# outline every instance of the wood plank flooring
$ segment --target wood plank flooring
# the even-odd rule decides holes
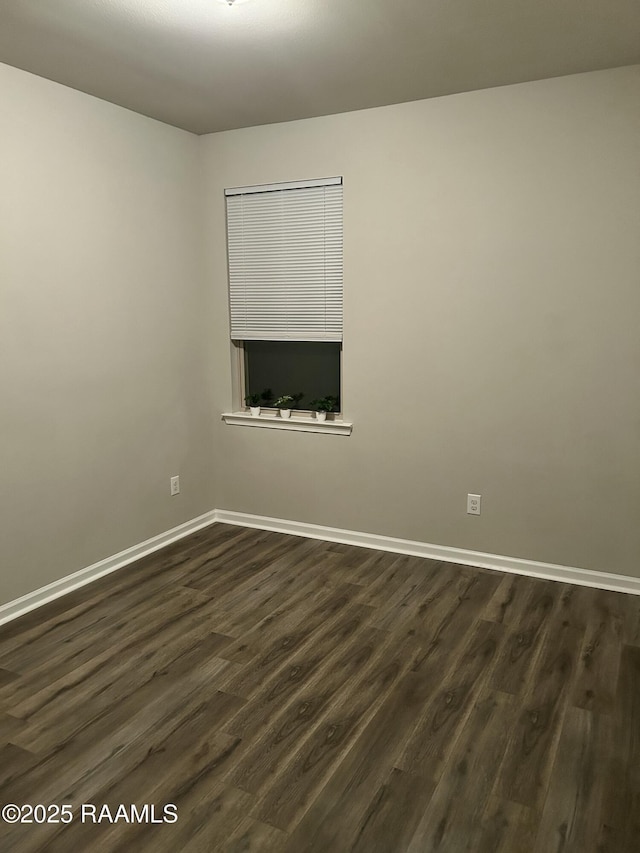
[[[637,853],[640,849],[640,598],[267,532],[217,524],[0,628],[0,804],[71,804],[74,818],[69,824],[0,824],[0,849],[17,853],[85,851],[250,853]],[[155,823],[132,820],[131,805],[154,807]],[[110,809],[97,824],[82,804]],[[162,822],[166,804],[177,806],[177,822]]]

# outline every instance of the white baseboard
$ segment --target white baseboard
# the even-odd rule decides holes
[[[479,567],[636,595],[640,595],[640,578],[629,576],[515,558],[324,526],[225,510],[213,510],[185,523],[12,601],[0,606],[0,625],[24,614],[164,547],[198,530],[217,522],[324,540],[339,543]]]
[[[490,569],[625,593],[640,595],[640,579],[630,576],[546,563],[383,536],[306,523],[223,510],[215,510],[215,521],[220,522],[301,536],[414,556]]]
[[[215,522],[216,518],[215,510],[204,514],[101,561],[62,578],[6,604],[0,606],[0,625],[23,615],[28,612],[91,582],[107,574],[117,570],[186,536]]]

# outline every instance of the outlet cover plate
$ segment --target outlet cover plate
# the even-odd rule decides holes
[[[467,514],[477,515],[481,515],[481,495],[475,494],[468,494],[467,499]]]

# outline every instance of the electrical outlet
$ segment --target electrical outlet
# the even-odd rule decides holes
[[[473,494],[468,494],[467,499],[467,514],[477,515],[481,515],[481,495]]]
[[[172,497],[180,493],[180,489],[179,476],[173,476],[170,480],[170,493]]]

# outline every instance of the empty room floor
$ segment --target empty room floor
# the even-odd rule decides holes
[[[216,524],[0,628],[0,804],[32,805],[31,823],[0,823],[0,849],[19,853],[30,851],[186,851],[281,851],[285,853],[430,853],[434,851],[485,853],[636,853],[640,848],[640,597],[227,525]],[[69,822],[40,823],[64,815]]]

